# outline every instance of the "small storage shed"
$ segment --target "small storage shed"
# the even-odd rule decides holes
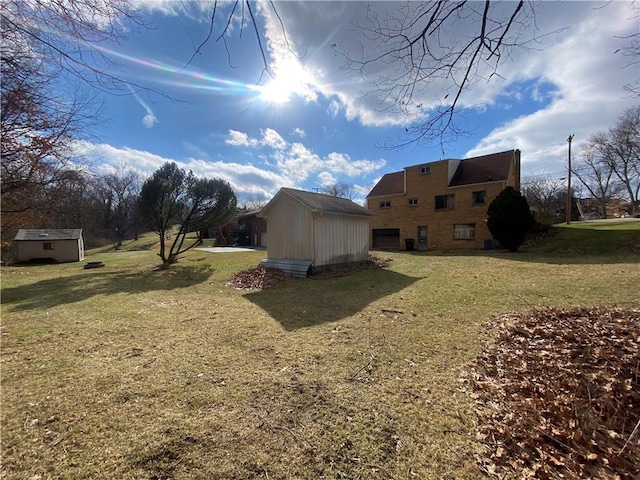
[[[269,236],[267,251],[268,258],[261,262],[261,266],[274,267],[299,276],[306,276],[308,272],[345,265],[361,263],[368,261],[369,232],[369,218],[375,214],[347,199],[288,188],[281,188],[271,201],[261,210],[258,216],[266,219]]]
[[[17,233],[14,239],[16,245],[17,255],[17,261],[21,262],[38,259],[46,259],[50,258],[58,262],[71,262],[82,261],[84,258],[84,246],[82,234],[82,229],[20,229]]]

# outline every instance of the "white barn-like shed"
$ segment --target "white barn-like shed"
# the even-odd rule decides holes
[[[369,218],[375,214],[347,199],[287,188],[282,188],[258,215],[266,219],[269,236],[267,251],[268,258],[262,261],[261,265],[274,267],[303,276],[308,273],[309,267],[312,271],[336,266],[362,263],[368,261],[369,241]]]
[[[58,262],[71,262],[82,261],[84,258],[84,246],[82,234],[82,229],[20,229],[14,238],[16,246],[18,262],[41,259],[46,259],[50,258]]]

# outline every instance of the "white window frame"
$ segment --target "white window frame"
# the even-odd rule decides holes
[[[467,224],[454,224],[454,240],[475,240],[476,236],[476,223],[469,223]]]

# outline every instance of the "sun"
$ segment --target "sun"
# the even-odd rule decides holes
[[[302,97],[306,100],[312,96],[312,86],[314,83],[312,77],[298,61],[294,60],[286,60],[278,62],[274,70],[274,74],[270,81],[263,86],[259,87],[259,98],[264,102],[276,104],[284,104],[290,101],[294,95]]]
[[[268,103],[283,104],[287,103],[291,99],[291,95],[294,93],[293,86],[282,77],[277,77],[269,82],[269,83],[260,88],[260,93],[259,95],[261,100]]]

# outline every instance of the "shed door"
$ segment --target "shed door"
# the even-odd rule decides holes
[[[372,248],[375,250],[398,250],[400,241],[400,233],[399,229],[372,229]]]

